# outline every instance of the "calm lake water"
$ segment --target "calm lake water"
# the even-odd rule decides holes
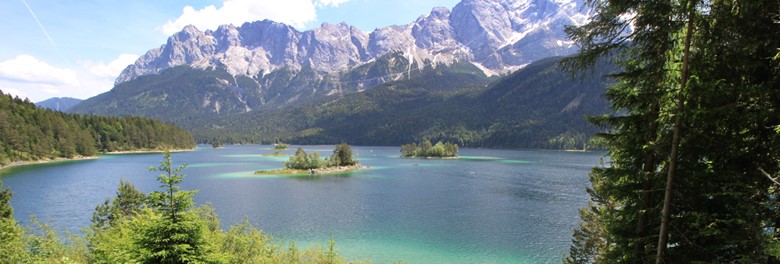
[[[578,153],[553,151],[460,149],[461,158],[453,160],[402,159],[398,147],[352,147],[360,162],[371,168],[342,175],[293,177],[254,176],[253,171],[280,168],[285,158],[260,156],[274,151],[271,145],[243,145],[214,149],[204,146],[190,152],[173,153],[174,164],[190,164],[182,188],[200,190],[195,199],[200,204],[211,203],[225,227],[247,219],[279,240],[295,240],[298,245],[325,244],[330,234],[336,239],[338,251],[351,259],[369,259],[381,264],[403,259],[410,263],[560,263],[562,254],[568,250],[572,231],[579,221],[578,209],[587,204],[588,171],[598,164],[604,153]],[[148,167],[158,165],[162,154],[142,154],[104,155],[100,159],[25,166],[0,171],[3,183],[15,193],[11,201],[17,219],[25,223],[33,214],[58,229],[76,232],[88,225],[94,207],[113,195],[121,178],[127,180],[146,193],[157,190],[156,174],[148,171]],[[307,152],[317,151],[328,157],[334,146],[302,146]],[[292,155],[296,146],[284,152]]]

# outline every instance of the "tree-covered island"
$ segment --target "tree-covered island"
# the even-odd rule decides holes
[[[343,172],[357,170],[365,167],[360,165],[353,157],[351,148],[347,143],[343,143],[336,146],[331,156],[323,159],[318,152],[312,152],[307,154],[301,147],[297,149],[295,155],[291,156],[287,162],[284,162],[285,168],[276,170],[255,171],[255,175],[284,175],[307,174],[322,174]]]
[[[458,149],[458,145],[447,142],[442,142],[440,141],[434,145],[428,140],[424,140],[419,146],[415,143],[403,145],[400,148],[403,157],[416,158],[452,158],[457,157]]]
[[[289,148],[288,144],[279,142],[281,143],[275,143],[274,145],[274,149],[279,151],[281,150],[285,150],[289,149]]]

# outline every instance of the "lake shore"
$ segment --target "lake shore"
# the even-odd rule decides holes
[[[17,161],[4,165],[0,165],[0,170],[8,169],[9,168],[22,166],[36,164],[40,164],[60,162],[66,161],[87,160],[98,159],[100,156],[79,156],[71,158],[62,158],[46,159],[31,161]]]
[[[310,170],[285,169],[269,170],[256,171],[254,175],[289,175],[293,176],[298,175],[308,175],[329,174],[333,174],[347,172],[355,171],[363,169],[370,168],[368,166],[360,165],[356,165],[352,166],[343,166],[323,168]]]
[[[109,155],[130,154],[134,154],[155,153],[162,153],[167,150],[165,150],[153,149],[149,149],[145,150],[139,150],[119,151],[103,152],[99,154]],[[178,152],[182,152],[193,151],[194,149],[195,148],[191,149],[174,149],[168,150],[172,153]]]
[[[439,157],[429,156],[421,156],[423,157],[415,156],[401,156],[401,158],[410,159],[458,159],[461,157],[459,156]]]
[[[88,160],[97,159],[101,157],[98,155],[112,155],[131,154],[154,153],[161,153],[165,150],[135,150],[133,151],[122,151],[106,152],[100,153],[95,156],[78,156],[71,158],[64,158],[44,159],[32,161],[17,161],[4,165],[0,165],[0,170],[8,169],[9,168],[22,166],[36,164],[41,164],[68,161]],[[170,152],[182,152],[191,151],[195,149],[177,149],[175,150],[170,150]]]

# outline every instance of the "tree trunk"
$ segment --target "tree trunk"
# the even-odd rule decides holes
[[[673,136],[666,185],[662,212],[662,216],[656,258],[656,264],[660,264],[664,263],[664,256],[668,239],[668,231],[669,227],[671,203],[673,188],[673,182],[675,175],[677,165],[678,153],[681,137],[682,116],[684,111],[685,103],[685,98],[684,91],[687,85],[688,73],[688,69],[690,57],[690,49],[693,27],[693,23],[695,12],[696,0],[691,0],[688,7],[689,9],[686,34],[685,39],[683,55],[683,65],[680,83],[680,89],[678,94],[675,117],[675,123],[673,129]]]
[[[649,262],[647,253],[647,249],[652,247],[652,240],[648,238],[648,232],[647,228],[649,224],[648,222],[649,214],[648,210],[652,207],[651,194],[654,188],[653,180],[649,178],[644,178],[640,195],[640,200],[638,210],[636,230],[636,236],[637,240],[634,246],[634,263],[639,264]],[[655,174],[656,170],[656,150],[650,150],[645,155],[642,171],[648,175]],[[650,122],[651,124],[647,133],[648,137],[653,137],[658,134],[657,127],[657,122]],[[653,108],[649,115],[653,119],[658,119],[659,108],[657,104]]]

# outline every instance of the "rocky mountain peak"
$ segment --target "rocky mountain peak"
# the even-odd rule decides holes
[[[148,74],[156,74],[165,69],[180,65],[190,65],[194,67],[220,67],[234,75],[256,76],[270,73],[278,69],[300,69],[303,65],[311,66],[313,70],[324,74],[336,71],[342,71],[371,62],[389,53],[401,52],[411,61],[451,62],[457,60],[468,60],[490,74],[514,70],[533,61],[546,57],[573,53],[576,49],[562,31],[565,25],[582,23],[586,19],[585,10],[580,10],[582,0],[462,0],[451,11],[440,6],[408,25],[392,26],[377,29],[369,33],[363,32],[345,23],[334,24],[324,23],[318,28],[301,32],[290,26],[269,20],[247,22],[238,27],[231,25],[223,25],[214,30],[201,31],[193,26],[188,26],[171,36],[163,46],[149,51],[132,65],[128,66],[116,80],[117,84]]]

